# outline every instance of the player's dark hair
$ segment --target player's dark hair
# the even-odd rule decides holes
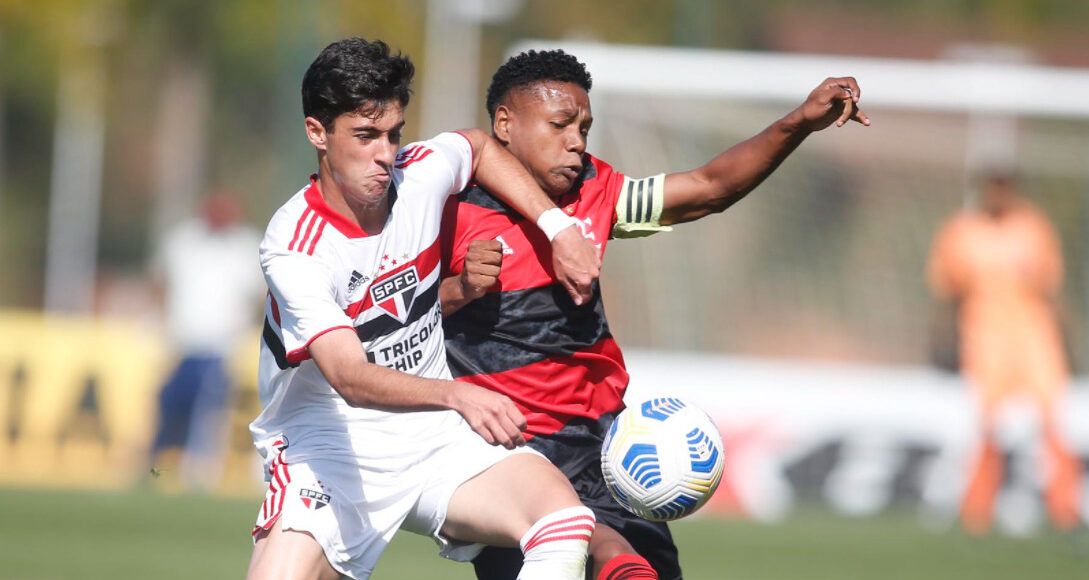
[[[592,85],[592,79],[584,64],[562,50],[539,51],[529,50],[512,57],[495,72],[487,92],[486,109],[494,122],[496,109],[512,90],[524,88],[538,82],[548,81],[571,82],[589,92]]]
[[[329,44],[310,65],[303,78],[302,95],[304,116],[316,118],[329,132],[333,131],[333,122],[340,114],[356,112],[366,115],[374,114],[386,103],[395,100],[403,107],[409,103],[414,66],[409,58],[400,54],[391,54],[389,46],[381,41],[369,42],[357,36]]]

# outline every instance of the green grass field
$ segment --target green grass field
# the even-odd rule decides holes
[[[1047,533],[1031,540],[999,537],[972,538],[955,531],[938,533],[922,530],[908,513],[861,520],[837,518],[815,510],[807,510],[778,525],[762,525],[749,522],[698,519],[673,525],[688,580],[842,580],[847,579],[924,580],[1068,580],[1089,578],[1089,540],[1085,536],[1065,537]],[[167,496],[146,492],[120,494],[0,490],[0,580],[195,579],[243,578],[250,549],[248,533],[259,500],[230,500],[191,496]],[[374,576],[377,580],[443,578],[447,580],[472,579],[471,567],[438,559],[430,540],[402,533],[387,551]]]

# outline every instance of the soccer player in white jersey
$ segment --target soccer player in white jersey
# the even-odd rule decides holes
[[[262,414],[250,425],[254,441],[264,458],[269,488],[258,515],[248,578],[369,578],[382,551],[399,527],[435,538],[444,556],[467,561],[480,550],[477,542],[521,548],[525,557],[518,579],[581,580],[594,519],[562,474],[540,455],[522,446],[525,420],[506,396],[451,379],[445,358],[437,292],[439,281],[439,224],[445,200],[475,180],[537,224],[556,256],[551,265],[576,303],[587,300],[601,263],[596,252],[505,149],[479,130],[445,134],[398,150],[414,67],[406,57],[391,54],[384,43],[351,38],[327,46],[305,73],[302,92],[307,136],[317,151],[318,173],[272,217],[259,253],[269,291],[259,373]]]

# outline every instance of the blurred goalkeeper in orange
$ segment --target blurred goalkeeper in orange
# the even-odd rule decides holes
[[[947,220],[935,238],[929,266],[930,288],[939,298],[954,301],[957,307],[961,366],[981,409],[982,441],[961,506],[961,518],[968,532],[985,533],[992,523],[993,503],[1003,481],[1003,458],[996,437],[998,412],[1006,401],[1022,398],[1037,407],[1044,445],[1047,511],[1056,528],[1070,530],[1078,524],[1080,467],[1064,444],[1057,413],[1069,374],[1056,306],[1063,280],[1062,252],[1055,230],[1042,212],[1018,195],[1012,173],[992,170],[984,175],[978,209],[961,213]]]

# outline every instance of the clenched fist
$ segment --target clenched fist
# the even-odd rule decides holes
[[[464,264],[459,280],[464,298],[474,300],[484,295],[498,280],[502,263],[502,244],[496,240],[472,240],[469,244],[464,260]]]

